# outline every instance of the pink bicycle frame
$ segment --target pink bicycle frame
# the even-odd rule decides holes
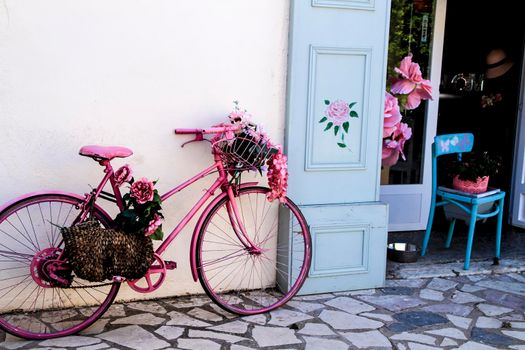
[[[205,218],[217,202],[226,196],[230,198],[227,208],[231,223],[234,230],[241,243],[248,249],[257,252],[258,249],[248,236],[238,214],[238,209],[235,200],[234,187],[228,182],[228,175],[219,156],[213,152],[214,158],[214,164],[203,170],[197,174],[164,194],[161,195],[162,202],[199,180],[209,175],[217,170],[219,176],[192,208],[182,219],[165,239],[157,249],[155,253],[161,256],[167,248],[201,208],[215,193],[219,188],[223,193],[216,197],[205,209],[195,227],[191,241],[190,252],[190,262],[192,274],[194,281],[198,280],[195,252],[199,232]],[[120,210],[123,211],[124,205],[120,189],[113,176],[114,172],[109,160],[99,160],[99,162],[104,168],[105,175],[96,189],[86,196],[85,206],[92,201],[94,201],[103,193],[103,189],[109,180],[115,197],[115,201]],[[203,141],[202,134],[223,132],[226,130],[236,130],[237,127],[216,127],[209,129],[177,129],[176,134],[195,134],[197,135],[194,141]],[[88,214],[89,210],[84,210],[80,220],[83,220]],[[242,184],[240,188],[257,184],[256,182]]]

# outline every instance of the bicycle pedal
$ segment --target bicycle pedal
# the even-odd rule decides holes
[[[165,261],[166,269],[169,270],[173,270],[177,268],[177,263],[175,261],[171,261],[165,260],[164,263]]]
[[[125,279],[127,278],[120,276],[113,276],[112,279],[113,282],[121,283],[127,280]]]

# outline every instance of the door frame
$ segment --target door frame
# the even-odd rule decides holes
[[[518,104],[516,131],[514,150],[513,168],[512,177],[512,183],[511,192],[508,194],[510,206],[508,222],[510,222],[512,226],[516,226],[521,228],[525,228],[525,200],[521,200],[521,195],[525,193],[525,111],[523,107],[523,104],[525,100],[525,52],[522,56],[522,71],[520,86],[520,96]]]
[[[425,129],[423,150],[424,154],[423,161],[423,180],[421,184],[399,185],[381,185],[380,192],[381,201],[389,203],[389,218],[388,231],[422,230],[426,227],[430,205],[432,172],[431,167],[431,145],[436,134],[439,103],[439,88],[441,77],[445,24],[446,16],[447,0],[437,0],[436,3],[433,34],[432,53],[430,65],[430,78],[433,94],[433,100],[427,100]],[[415,210],[419,210],[419,213],[414,213],[413,220],[409,222],[402,220],[408,217],[406,214],[407,207]],[[407,200],[412,203],[407,205]]]

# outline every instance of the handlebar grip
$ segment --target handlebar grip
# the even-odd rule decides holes
[[[176,129],[175,130],[175,134],[196,134],[201,133],[204,131],[201,129],[194,129],[182,128],[178,128]]]

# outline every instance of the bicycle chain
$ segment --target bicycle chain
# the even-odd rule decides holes
[[[105,286],[112,285],[115,283],[119,283],[117,282],[110,282],[106,283],[103,283],[94,285],[78,286],[73,286],[61,287],[59,288],[70,289],[77,289],[94,288],[101,287]]]

